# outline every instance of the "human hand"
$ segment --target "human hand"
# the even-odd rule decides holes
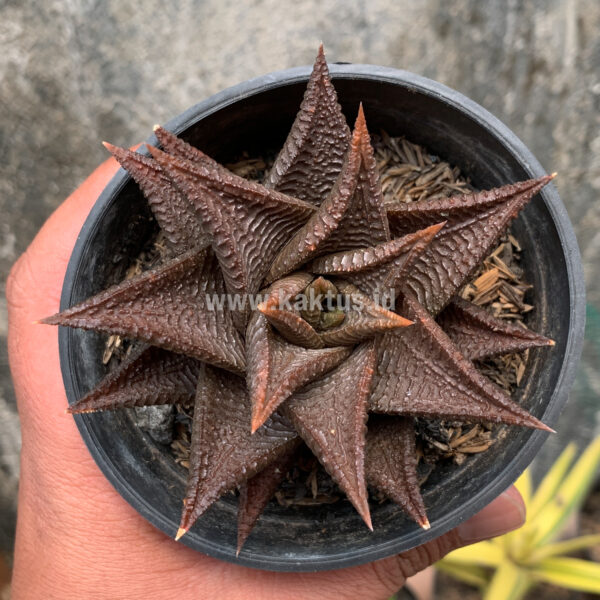
[[[13,600],[39,599],[126,600],[249,599],[385,599],[402,586],[406,578],[425,568],[455,548],[508,532],[524,523],[525,506],[517,490],[512,487],[474,517],[448,533],[420,547],[390,558],[348,569],[302,574],[264,572],[226,563],[201,554],[173,541],[144,520],[110,485],[92,459],[71,417],[63,413],[67,403],[60,371],[56,329],[33,324],[38,319],[57,312],[66,267],[80,228],[99,194],[119,167],[111,158],[102,165],[57,209],[13,268],[7,284],[9,315],[9,356],[22,426],[21,474],[12,594]]]

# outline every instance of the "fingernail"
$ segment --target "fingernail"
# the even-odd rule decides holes
[[[521,496],[516,487],[512,486],[472,518],[458,526],[457,532],[463,543],[469,544],[505,534],[524,525],[526,514],[526,509]]]

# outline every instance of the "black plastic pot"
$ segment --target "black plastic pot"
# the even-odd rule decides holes
[[[422,489],[432,528],[422,531],[393,504],[372,505],[374,532],[369,532],[349,503],[299,510],[270,505],[236,560],[236,498],[227,495],[215,504],[181,541],[211,556],[262,569],[289,571],[323,570],[360,564],[404,551],[442,534],[474,514],[510,485],[531,461],[547,437],[541,432],[513,426],[488,452],[472,457],[461,466],[447,465],[437,468]],[[371,132],[382,128],[392,135],[403,135],[456,165],[481,189],[545,174],[542,168],[522,142],[503,124],[477,104],[445,86],[407,72],[374,66],[345,64],[331,66],[334,83],[348,120],[352,122],[362,100]],[[554,425],[568,395],[581,349],[584,325],[584,288],[578,247],[567,214],[554,186],[549,184],[515,222],[513,230],[522,245],[526,277],[534,286],[535,311],[529,326],[557,341],[555,348],[533,350],[518,396],[523,405],[549,425]],[[222,162],[229,160],[244,149],[252,154],[280,148],[301,102],[310,68],[304,67],[271,74],[230,88],[202,102],[168,123],[166,127]],[[128,411],[75,416],[78,427],[94,459],[121,495],[152,524],[173,537],[179,522],[186,472],[175,463],[171,454],[136,427]],[[119,280],[155,226],[142,194],[122,169],[104,190],[85,223],[68,266],[60,308],[69,307]],[[101,335],[62,327],[59,334],[61,363],[69,403],[74,401],[96,384],[104,373],[101,361],[104,343]]]

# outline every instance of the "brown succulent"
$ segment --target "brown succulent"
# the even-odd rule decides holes
[[[150,157],[106,144],[110,151],[143,189],[170,250],[163,264],[106,290],[44,322],[117,334],[143,343],[92,391],[69,408],[71,414],[164,403],[194,406],[188,483],[178,540],[223,493],[240,488],[238,550],[288,471],[303,440],[371,528],[367,484],[397,503],[423,528],[430,527],[417,482],[414,417],[509,424],[549,430],[476,369],[471,360],[552,343],[541,335],[508,324],[456,296],[522,208],[553,176],[547,176],[469,195],[384,206],[380,181],[362,106],[351,132],[339,106],[321,47],[298,114],[287,139],[263,185],[241,178],[161,127],[154,130],[162,149],[150,147]]]

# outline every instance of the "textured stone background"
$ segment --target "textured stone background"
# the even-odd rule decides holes
[[[556,449],[568,436],[585,440],[594,431],[600,387],[597,370],[600,358],[600,163],[600,3],[595,0],[542,0],[530,1],[432,0],[417,2],[371,0],[367,3],[336,0],[289,2],[282,0],[186,0],[171,2],[120,0],[0,1],[0,292],[10,267],[50,213],[106,155],[100,139],[127,146],[146,138],[154,123],[166,121],[190,105],[227,86],[270,71],[312,62],[319,41],[325,41],[329,61],[364,62],[399,67],[436,79],[468,95],[505,121],[530,147],[547,170],[560,172],[557,184],[577,232],[584,260],[588,289],[588,329],[585,356],[566,420],[559,437],[551,443]],[[0,302],[0,548],[8,552],[12,544],[18,475],[19,429],[6,357],[6,302],[2,292]]]

